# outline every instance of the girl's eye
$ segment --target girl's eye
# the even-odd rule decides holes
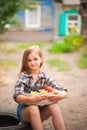
[[[31,62],[30,58],[29,60],[28,58],[28,62]]]
[[[39,60],[36,58],[34,58],[34,60]]]
[[[28,58],[28,62],[31,62],[33,60],[29,59]],[[39,59],[37,58],[32,59],[35,61]]]

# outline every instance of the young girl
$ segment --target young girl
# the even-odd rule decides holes
[[[55,81],[43,72],[40,69],[43,63],[44,59],[43,60],[43,55],[39,47],[37,46],[33,46],[28,49],[25,50],[23,56],[21,70],[20,74],[18,76],[17,83],[16,81],[14,96],[13,94],[14,99],[18,104],[17,111],[18,117],[21,123],[22,122],[31,123],[33,130],[43,130],[42,122],[50,117],[52,117],[53,127],[54,125],[55,130],[65,130],[65,128],[63,120],[60,109],[59,108],[57,103],[54,103],[55,102],[59,100],[63,99],[66,97],[66,93],[67,89],[64,88],[54,82]],[[24,95],[24,93],[28,93],[28,94],[33,90],[37,90],[45,89],[46,86],[50,86],[53,88],[57,89],[56,94],[49,95],[43,94],[38,94],[30,96],[26,95]],[[33,103],[37,103],[48,98],[49,101],[53,101],[54,102],[52,104],[41,106],[35,104]],[[27,105],[27,103],[31,103],[33,105]]]

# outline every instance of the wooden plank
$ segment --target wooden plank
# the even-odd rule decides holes
[[[83,3],[87,3],[87,0],[82,0],[79,2]]]
[[[80,5],[80,0],[62,0],[63,4],[66,5]]]

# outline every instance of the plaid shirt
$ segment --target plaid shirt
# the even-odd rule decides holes
[[[16,102],[16,96],[21,94],[24,93],[30,93],[32,89],[34,91],[39,91],[39,89],[43,89],[47,86],[50,86],[59,90],[64,90],[64,88],[57,84],[55,82],[53,79],[44,73],[40,71],[38,77],[37,81],[34,83],[32,75],[28,74],[21,73],[18,77],[17,82],[16,80],[15,91],[13,97]]]

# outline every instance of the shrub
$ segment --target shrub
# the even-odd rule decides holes
[[[84,47],[82,50],[82,54],[78,61],[78,65],[79,67],[84,69],[87,68],[87,47]]]
[[[65,36],[64,39],[65,43],[67,43],[71,44],[77,48],[81,47],[83,42],[83,39],[81,35],[68,35],[70,36]]]
[[[83,41],[82,36],[78,35],[73,36],[75,35],[69,35],[71,36],[66,36],[64,37],[64,41],[61,43],[60,43],[57,41],[53,41],[51,48],[50,48],[47,50],[51,53],[65,53],[77,51],[82,45]]]

